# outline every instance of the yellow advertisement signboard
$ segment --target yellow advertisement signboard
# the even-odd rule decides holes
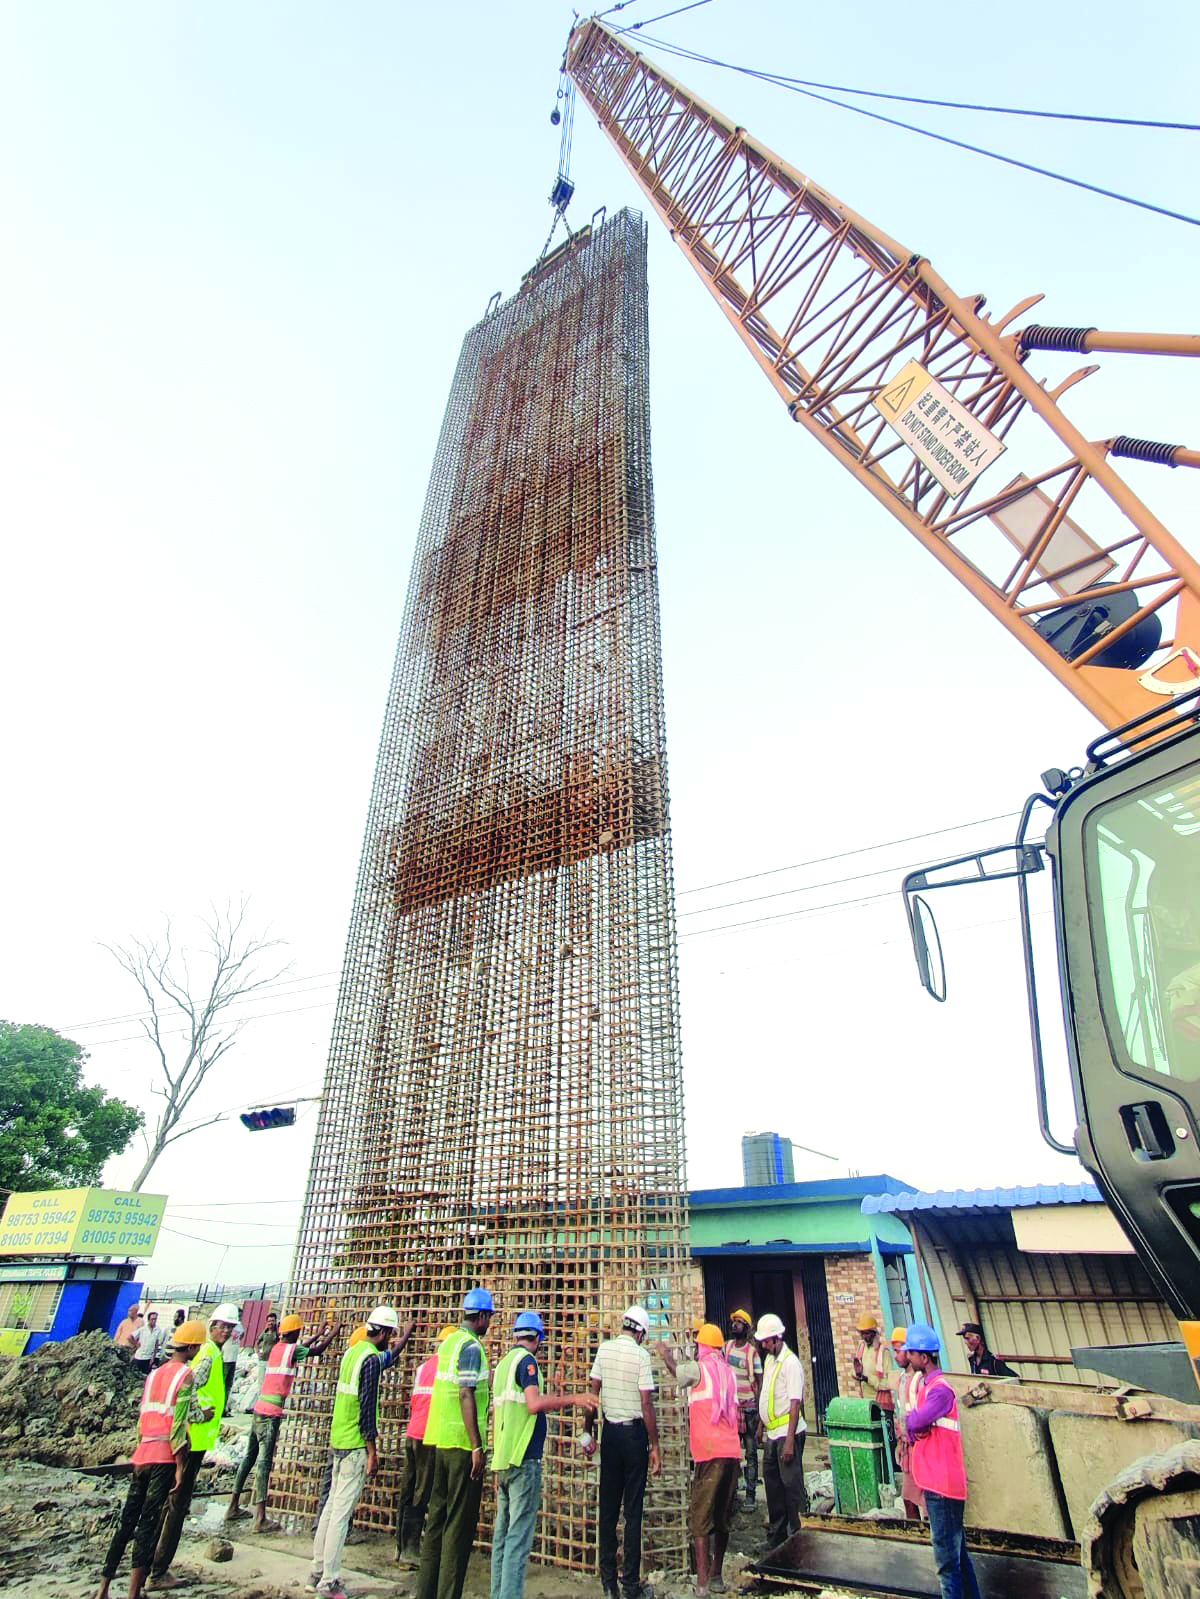
[[[153,1253],[166,1204],[166,1196],[88,1188],[11,1194],[0,1218],[0,1255],[58,1255],[62,1254],[148,1256]]]

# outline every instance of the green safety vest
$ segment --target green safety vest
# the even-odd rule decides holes
[[[489,1396],[486,1356],[478,1339],[465,1328],[460,1328],[454,1335],[447,1337],[440,1347],[424,1440],[427,1447],[468,1450],[472,1447],[463,1419],[456,1372],[460,1353],[469,1342],[479,1344],[481,1356],[481,1374],[474,1390],[480,1439],[487,1446],[487,1416]]]
[[[783,1366],[783,1357],[791,1352],[784,1346],[774,1362],[766,1394],[766,1416],[765,1427],[768,1432],[772,1429],[788,1422],[790,1418],[790,1400],[782,1414],[777,1413],[775,1406],[775,1386]]]
[[[365,1441],[359,1428],[359,1384],[363,1360],[378,1352],[373,1344],[365,1339],[356,1344],[348,1347],[343,1356],[339,1368],[331,1423],[330,1446],[335,1449],[365,1449]]]
[[[516,1346],[501,1359],[496,1369],[494,1386],[495,1398],[495,1430],[492,1464],[493,1471],[501,1471],[522,1463],[538,1419],[526,1406],[524,1389],[516,1382],[516,1368],[522,1358],[532,1353],[523,1346]],[[535,1359],[538,1392],[544,1392],[544,1382],[540,1366]]]
[[[207,1356],[210,1360],[209,1374],[203,1386],[197,1390],[194,1397],[200,1407],[213,1410],[212,1421],[191,1424],[188,1429],[190,1450],[203,1453],[217,1444],[226,1400],[222,1352],[212,1341],[206,1341],[190,1364],[195,1367]]]

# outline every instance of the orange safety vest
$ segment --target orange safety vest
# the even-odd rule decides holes
[[[434,1390],[435,1375],[438,1363],[436,1354],[427,1358],[418,1369],[412,1390],[410,1412],[405,1436],[416,1441],[423,1441],[425,1433],[430,1404]]]
[[[966,1479],[956,1396],[952,1391],[952,1406],[949,1413],[935,1421],[926,1436],[915,1439],[912,1445],[911,1473],[919,1488],[957,1501],[966,1499]],[[932,1368],[924,1376],[925,1398],[930,1389],[940,1385],[949,1386],[939,1368]]]
[[[713,1415],[716,1392],[711,1361],[699,1360],[700,1380],[688,1389],[689,1439],[692,1458],[697,1462],[718,1459],[741,1459],[742,1447],[738,1424],[736,1397],[732,1414],[722,1422],[715,1421]]]
[[[280,1339],[271,1350],[259,1394],[253,1408],[253,1414],[271,1417],[280,1415],[293,1386],[297,1373],[295,1365],[295,1344]],[[268,1399],[275,1399],[275,1403],[267,1403]]]
[[[171,1464],[175,1459],[170,1443],[175,1407],[181,1386],[192,1371],[188,1363],[172,1361],[151,1372],[146,1381],[139,1416],[138,1429],[139,1441],[131,1460],[135,1466],[150,1464]]]

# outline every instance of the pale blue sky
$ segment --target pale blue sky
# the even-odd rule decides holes
[[[136,1010],[135,996],[95,943],[242,891],[290,947],[298,981],[246,1035],[209,1108],[319,1089],[374,756],[425,482],[460,339],[496,289],[511,294],[544,241],[559,139],[550,124],[568,8],[224,3],[0,5],[0,201],[7,226],[0,389],[7,577],[1,664],[9,693],[0,1015],[63,1027]],[[1072,762],[1095,729],[1087,716],[792,423],[657,222],[650,219],[652,410],[677,885],[685,889],[1016,808],[1043,767]],[[766,1124],[841,1158],[805,1173],[887,1169],[923,1187],[1070,1175],[1036,1138],[1011,902],[999,887],[945,912],[954,1003],[935,1009],[916,988],[897,900],[730,934],[680,939],[690,1175],[701,1186],[738,1179],[737,1132]],[[1194,327],[1198,230],[1135,211],[712,69],[666,63],[696,91],[997,311],[1040,288],[1043,321],[1168,330]],[[1018,3],[985,13],[785,5],[717,0],[660,31],[705,53],[804,77],[935,96],[1158,117],[1191,115],[1199,34],[1196,7]],[[184,1202],[300,1196],[312,1118],[293,1134],[244,1135],[236,1120],[184,1144],[151,1181],[181,1205],[173,1226],[219,1244],[163,1238],[157,1277],[210,1277],[232,1232]],[[899,115],[1184,210],[1196,211],[1196,137],[908,109]],[[1066,405],[1094,438],[1124,432],[1197,445],[1195,373],[1184,363],[1111,359]],[[600,205],[640,204],[636,188],[582,106],[575,135],[576,225]],[[133,1098],[145,1094],[150,1060],[120,1027],[90,1031],[93,1076]],[[1184,540],[1195,523],[1196,479],[1133,466],[1129,478]],[[861,891],[890,889],[921,845],[765,881],[758,892],[890,866]],[[287,1268],[286,1225],[272,1250],[230,1250],[223,1271],[277,1277]],[[927,1140],[905,1139],[900,1091],[918,1068],[928,1093]],[[788,908],[778,903],[681,918],[680,932]],[[854,885],[799,896],[799,906],[846,897]],[[745,895],[682,896],[680,912]],[[1068,358],[1043,357],[1035,370],[1061,377]]]

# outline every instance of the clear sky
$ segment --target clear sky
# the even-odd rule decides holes
[[[98,944],[246,893],[253,919],[287,942],[294,981],[270,994],[197,1113],[318,1092],[390,667],[433,447],[461,339],[496,289],[512,293],[544,243],[559,138],[548,122],[571,11],[561,6],[227,3],[28,6],[0,3],[0,203],[6,223],[0,392],[5,541],[2,659],[7,724],[0,1016],[58,1027],[92,1047],[88,1078],[146,1104],[153,1062],[126,1020],[138,997]],[[836,1158],[802,1163],[802,1176],[886,1169],[920,1187],[1075,1178],[1036,1137],[1012,896],[997,886],[941,906],[952,1002],[936,1008],[917,987],[897,895],[883,898],[913,861],[1004,838],[1009,821],[879,850],[878,844],[1016,810],[1044,767],[1076,761],[1094,723],[832,460],[795,427],[657,221],[650,219],[652,411],[691,1178],[700,1187],[739,1180],[738,1133],[769,1126]],[[1045,322],[1185,331],[1194,321],[1198,231],[714,69],[667,63],[693,89],[998,311],[1041,289]],[[1136,29],[1115,0],[938,12],[718,0],[655,30],[710,55],[809,79],[937,97],[1135,116],[1190,118],[1200,27],[1194,5],[1143,6]],[[180,1145],[147,1185],[173,1201],[152,1274],[160,1281],[284,1276],[314,1124],[310,1113],[293,1132],[246,1135],[235,1118]],[[901,117],[1179,209],[1195,211],[1196,136],[908,108]],[[1195,376],[1185,362],[1111,358],[1065,405],[1092,438],[1122,432],[1196,445]],[[640,195],[582,105],[575,134],[573,224]],[[1128,478],[1184,539],[1195,520],[1195,479],[1133,464]],[[840,859],[700,894],[701,886],[832,856]],[[1061,378],[1078,360],[1043,356],[1034,370]],[[134,1150],[105,1173],[118,1186],[140,1163]],[[808,914],[725,931],[704,930],[807,908]],[[619,21],[670,10],[645,0]]]

